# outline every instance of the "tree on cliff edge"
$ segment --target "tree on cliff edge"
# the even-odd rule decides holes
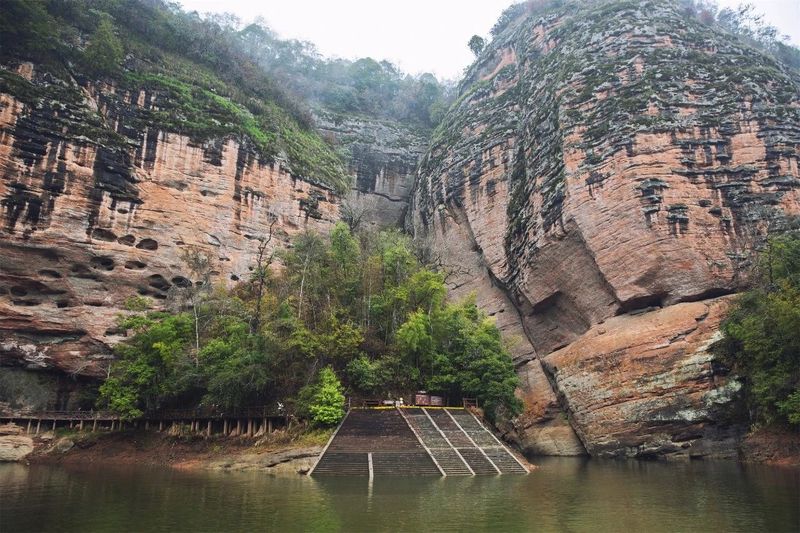
[[[481,52],[485,46],[486,42],[483,38],[477,35],[473,35],[469,41],[468,45],[470,49],[476,57],[480,55]]]
[[[113,23],[108,15],[102,17],[84,53],[84,60],[89,71],[97,75],[105,75],[114,73],[119,67],[123,57],[123,47],[121,42],[115,33]]]

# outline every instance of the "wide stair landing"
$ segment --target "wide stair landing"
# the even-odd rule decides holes
[[[469,412],[463,409],[440,409],[405,408],[401,409],[354,409],[349,412],[310,474],[323,475],[381,476],[390,475],[445,475],[449,476],[470,475],[523,474],[528,471],[506,447]]]
[[[429,455],[411,430],[397,409],[354,409],[349,412],[311,473],[315,476],[332,475],[367,476],[402,475],[418,476],[423,475],[441,475],[440,471]]]

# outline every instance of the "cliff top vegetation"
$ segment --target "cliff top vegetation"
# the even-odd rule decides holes
[[[241,28],[241,23],[227,15],[203,17],[182,11],[177,5],[160,0],[8,0],[0,13],[0,64],[9,69],[24,61],[34,62],[40,75],[30,82],[4,69],[0,78],[0,88],[33,106],[42,101],[57,102],[70,90],[77,102],[84,100],[80,88],[95,80],[112,83],[120,93],[146,91],[160,103],[154,108],[138,109],[135,117],[127,117],[126,126],[141,131],[150,126],[185,134],[200,142],[233,135],[267,160],[284,159],[294,174],[344,192],[350,185],[338,148],[319,134],[310,107],[319,105],[335,112],[401,120],[414,127],[429,128],[441,113],[445,90],[433,76],[409,77],[390,64],[366,58],[356,61],[322,59],[309,43],[280,40],[261,23]],[[96,131],[86,139],[102,143],[114,135]]]

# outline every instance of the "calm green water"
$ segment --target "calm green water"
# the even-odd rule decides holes
[[[0,531],[417,531],[621,531],[627,533],[642,531],[800,531],[800,471],[716,462],[661,463],[564,459],[540,460],[540,468],[529,476],[382,479],[312,479],[304,477],[278,478],[259,473],[191,473],[149,468],[103,468],[96,466],[79,469],[37,466],[0,465]]]

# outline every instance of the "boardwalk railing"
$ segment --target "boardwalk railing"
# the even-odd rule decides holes
[[[137,419],[125,419],[114,413],[103,411],[53,411],[30,412],[0,409],[0,423],[9,422],[25,426],[26,432],[38,435],[43,428],[54,431],[59,427],[97,430],[101,429],[118,430],[128,428],[137,428],[179,431],[188,426],[191,432],[210,436],[215,433],[227,436],[246,436],[251,437],[272,432],[276,427],[289,427],[292,423],[293,418],[291,410],[282,405],[249,407],[237,409],[223,409],[214,407],[174,410],[165,410],[149,413]]]
[[[287,409],[279,409],[274,406],[259,406],[257,407],[251,407],[235,409],[226,409],[214,407],[187,409],[165,410],[149,413],[143,417],[153,420],[171,420],[204,419],[243,418],[274,418],[291,416]]]
[[[47,411],[28,412],[24,411],[0,410],[0,419],[32,419],[55,420],[120,420],[119,415],[105,411],[61,411],[57,410]]]
[[[164,410],[147,413],[138,419],[143,420],[177,420],[200,419],[247,418],[271,418],[286,417],[292,414],[286,409],[279,409],[273,406],[258,406],[235,409],[225,409],[213,407],[186,409]],[[60,410],[55,410],[31,412],[0,409],[0,419],[26,419],[63,420],[120,420],[120,416],[109,411],[77,410],[68,411]]]

